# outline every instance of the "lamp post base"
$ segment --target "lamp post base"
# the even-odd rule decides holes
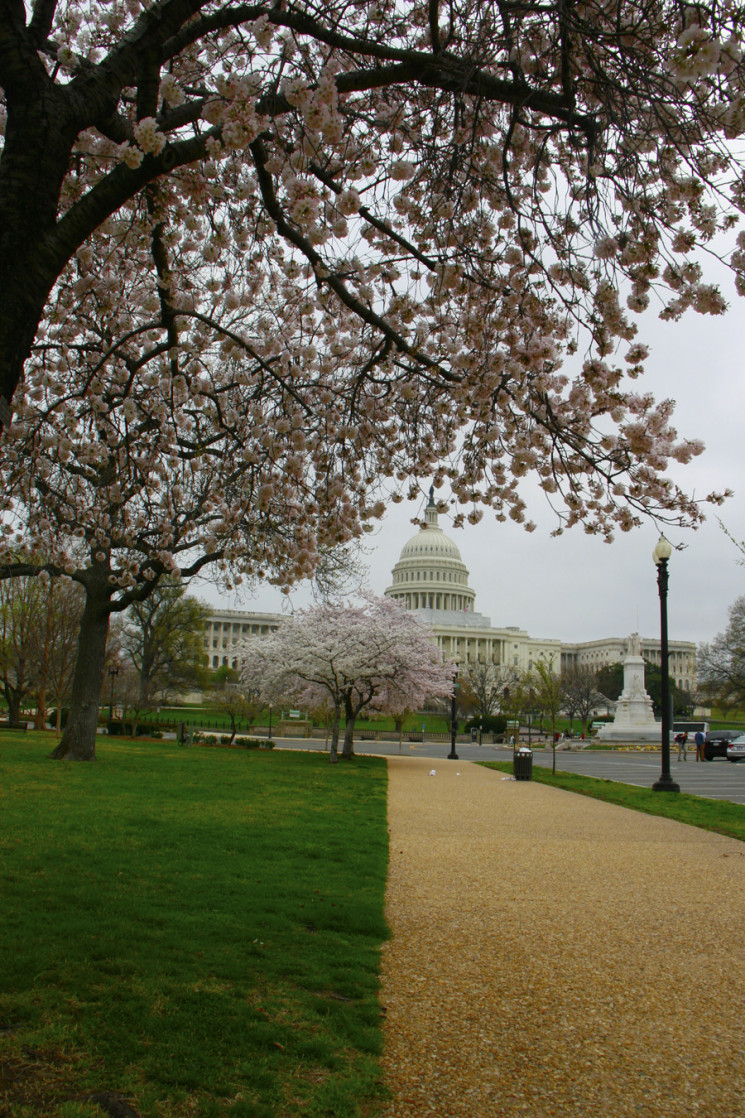
[[[680,791],[680,786],[669,776],[661,776],[661,778],[652,785],[652,790],[657,791],[665,791],[679,793]]]
[[[453,759],[458,760],[459,758],[455,750],[454,746],[452,747],[451,748],[451,752],[447,755],[447,759]]]

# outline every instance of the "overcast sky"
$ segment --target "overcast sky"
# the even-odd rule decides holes
[[[713,490],[734,489],[734,496],[720,509],[712,508],[704,526],[695,532],[670,528],[665,533],[674,545],[685,545],[670,559],[669,630],[671,639],[709,641],[727,625],[728,607],[745,589],[745,568],[737,562],[743,558],[718,525],[717,516],[737,540],[745,540],[745,484],[743,480],[745,449],[745,393],[743,333],[745,302],[725,287],[731,306],[727,316],[716,318],[688,314],[681,323],[661,323],[653,318],[643,337],[654,344],[646,377],[636,385],[659,399],[672,398],[677,401],[674,423],[681,435],[703,439],[706,452],[685,467],[676,467],[675,478],[686,491],[700,497]],[[539,527],[531,534],[513,523],[497,524],[487,510],[480,525],[455,530],[443,515],[439,525],[455,540],[470,571],[470,584],[476,593],[475,610],[489,616],[494,626],[517,625],[533,636],[575,641],[627,636],[635,630],[648,637],[659,634],[659,601],[652,553],[659,534],[652,523],[605,544],[575,528],[556,539],[549,536],[557,522],[539,492],[527,511]],[[391,571],[404,544],[417,529],[409,521],[423,511],[425,497],[419,503],[393,505],[375,533],[367,540],[370,587],[379,594],[391,583]],[[252,595],[220,595],[213,587],[193,585],[192,591],[214,606],[277,612],[286,607],[282,594],[270,587],[261,587]],[[309,604],[308,588],[300,588],[290,599],[297,607]]]

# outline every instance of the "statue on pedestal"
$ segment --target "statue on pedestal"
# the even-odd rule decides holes
[[[629,638],[627,655],[624,661],[624,687],[616,705],[614,721],[601,728],[597,736],[597,741],[641,743],[659,743],[661,739],[661,726],[654,718],[652,701],[645,689],[645,666],[641,651],[641,641],[638,633],[632,633]]]

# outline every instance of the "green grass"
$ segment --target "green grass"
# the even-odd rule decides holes
[[[180,722],[194,726],[205,726],[209,728],[230,730],[230,719],[217,708],[208,704],[186,704],[178,707],[161,707],[158,713],[144,713],[141,718],[144,723],[159,722],[175,726]],[[410,732],[421,732],[423,723],[428,733],[443,733],[449,731],[449,721],[443,716],[427,712],[423,715],[409,715],[404,723],[404,734]],[[392,717],[384,717],[369,719],[360,716],[355,724],[357,732],[367,729],[393,733],[396,728]],[[266,729],[268,722],[268,709],[255,720],[255,724]],[[274,729],[278,724],[280,713],[275,709],[272,713]],[[245,720],[237,719],[238,724],[245,728]],[[346,723],[342,716],[342,726]]]
[[[558,771],[554,774],[540,766],[532,765],[532,777],[534,781],[612,803],[648,814],[662,816],[741,840],[745,842],[745,806],[723,801],[718,801],[683,793],[660,792],[612,781]],[[511,762],[481,762],[485,767],[512,773],[513,767]]]
[[[99,741],[94,765],[51,762],[48,734],[5,735],[0,740],[2,919],[0,926],[0,1112],[20,1117],[82,1118],[102,1114],[87,1098],[101,1089],[126,1097],[142,1117],[347,1118],[371,1114],[380,1093],[378,1062],[381,1044],[378,980],[387,856],[385,760],[366,758],[334,766],[317,754],[181,749],[169,743]]]

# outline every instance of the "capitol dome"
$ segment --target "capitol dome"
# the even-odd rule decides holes
[[[393,584],[385,590],[385,595],[400,601],[408,609],[417,610],[421,609],[441,611],[473,612],[476,593],[468,585],[468,570],[462,559],[458,546],[439,527],[433,492],[431,488],[429,503],[425,511],[425,523],[419,531],[407,541],[393,570]]]

